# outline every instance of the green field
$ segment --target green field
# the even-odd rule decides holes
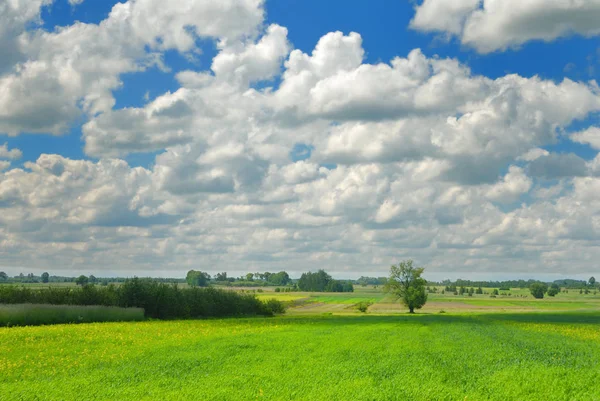
[[[475,295],[471,296],[435,293],[428,294],[428,303],[418,312],[426,314],[437,313],[441,311],[452,313],[460,313],[473,312],[477,313],[516,312],[531,312],[544,311],[548,312],[581,311],[600,311],[600,294],[580,294],[575,289],[566,294],[562,292],[554,297],[547,296],[543,299],[534,299],[527,289],[511,289],[511,296],[499,296],[492,298],[489,294]],[[358,313],[355,307],[357,303],[365,301],[373,303],[369,310],[369,314],[381,314],[385,315],[406,313],[406,308],[390,296],[382,292],[381,288],[355,286],[355,293],[312,293],[296,292],[286,293],[264,292],[256,295],[261,299],[275,298],[290,304],[289,314],[307,314],[311,315],[323,313],[348,314]],[[491,293],[491,288],[485,290]]]
[[[408,315],[403,306],[377,288],[357,287],[355,293],[278,293],[266,291],[256,295],[262,299],[276,298],[291,305],[286,315],[273,318],[258,318],[85,324],[11,328],[0,328],[0,400],[250,400],[562,400],[600,401],[600,296],[576,291],[536,300],[524,290],[513,290],[511,296],[430,294],[428,303],[415,315]],[[356,304],[365,301],[373,303],[366,314],[358,312]]]
[[[600,400],[600,313],[585,313],[506,314],[291,317],[190,321],[161,321],[130,323],[112,323],[0,329],[0,400],[245,400],[254,399],[279,400]]]

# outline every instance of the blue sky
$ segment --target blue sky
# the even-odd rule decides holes
[[[334,0],[325,2],[316,0],[266,1],[266,24],[275,23],[288,27],[290,40],[295,48],[310,53],[321,36],[331,31],[357,32],[361,34],[366,52],[365,63],[388,62],[395,57],[407,55],[413,48],[421,48],[426,55],[457,58],[468,65],[475,74],[494,78],[513,73],[528,77],[536,75],[546,79],[560,81],[566,77],[576,80],[599,79],[600,63],[599,44],[597,38],[585,38],[574,36],[547,43],[538,40],[525,43],[517,50],[480,55],[474,50],[461,45],[456,39],[443,38],[439,34],[418,32],[409,28],[410,21],[414,16],[414,6],[411,2],[393,1],[367,2]],[[175,91],[179,86],[174,76],[176,72],[188,69],[209,69],[212,58],[216,53],[214,40],[199,40],[203,54],[193,63],[175,51],[165,52],[164,62],[172,71],[164,72],[155,67],[142,72],[121,75],[122,86],[114,92],[116,103],[115,108],[138,107],[147,102],[144,97],[147,93],[151,99],[168,91]],[[34,161],[43,153],[55,153],[72,158],[85,158],[82,148],[80,127],[84,119],[72,122],[72,129],[67,133],[58,137],[24,136],[13,138],[0,134],[0,140],[20,149],[24,152],[22,161]],[[101,2],[87,1],[73,7],[67,0],[57,0],[50,6],[41,8],[41,15],[44,29],[49,31],[72,24],[76,21],[87,23],[98,23],[107,17],[115,2]],[[575,152],[588,160],[596,155],[586,147],[566,140],[548,148],[558,152]],[[155,153],[145,155],[132,155],[126,158],[133,165],[147,166],[152,163]],[[593,115],[580,122],[576,122],[570,128],[574,130],[599,121],[599,115]]]
[[[349,276],[381,272],[397,258],[414,258],[438,276],[471,275],[497,277],[533,273],[555,277],[573,251],[580,255],[571,268],[571,275],[586,275],[595,268],[591,261],[600,255],[600,214],[593,195],[600,171],[600,88],[599,6],[593,0],[567,5],[509,0],[500,7],[489,1],[465,0],[383,1],[237,0],[226,6],[207,0],[187,0],[175,5],[149,0],[99,1],[35,0],[25,5],[10,5],[0,17],[0,54],[8,55],[0,65],[0,91],[5,94],[0,113],[0,203],[5,218],[0,221],[0,256],[4,255],[6,268],[82,270],[85,266],[119,273],[111,264],[122,262],[124,274],[141,271],[170,276],[201,260],[209,269],[285,269],[299,272],[306,263]]]

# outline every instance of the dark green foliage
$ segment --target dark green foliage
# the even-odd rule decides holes
[[[80,275],[75,281],[77,285],[79,285],[84,286],[84,285],[88,284],[88,277],[87,277],[84,275]]]
[[[500,294],[499,293],[498,289],[495,289],[492,291],[492,295],[496,296]]]
[[[224,282],[229,280],[226,272],[221,272],[223,273],[217,273],[214,279],[216,281],[220,282]]]
[[[353,284],[349,281],[341,281],[335,280],[323,270],[319,270],[315,273],[310,272],[306,273],[303,273],[298,282],[298,287],[301,291],[316,292],[354,292]]]
[[[270,274],[268,277],[267,283],[269,284],[276,285],[280,285],[284,286],[288,284],[291,280],[287,272],[283,271],[279,271],[281,272]]]
[[[553,283],[548,290],[547,295],[553,297],[556,295],[560,292],[560,288],[557,283]]]
[[[41,279],[43,283],[48,283],[49,281],[49,273],[45,272],[43,274],[42,272]]]
[[[139,321],[144,320],[144,310],[140,308],[124,308],[100,306],[47,305],[19,304],[17,305],[0,305],[0,327],[5,326],[26,326],[56,324],[75,323],[110,322]]]
[[[475,292],[477,294],[483,294],[483,291],[481,286],[477,288]]]
[[[596,282],[596,280],[592,275],[588,281],[588,282],[590,286],[594,286]]]
[[[95,305],[144,308],[146,317],[163,319],[254,315],[270,316],[276,313],[282,313],[283,305],[274,305],[280,301],[272,300],[267,303],[258,300],[254,295],[246,294],[212,288],[200,288],[196,287],[181,289],[174,285],[162,283],[147,279],[134,278],[127,281],[118,287],[111,285],[99,287],[87,285],[77,288],[51,288],[43,290],[12,286],[0,286],[0,303],[9,304],[25,304],[82,305]]]
[[[285,308],[284,304],[280,301],[275,299],[269,299],[264,302],[265,313],[263,314],[268,315],[282,314],[285,313]]]
[[[425,291],[426,280],[421,277],[425,268],[417,268],[413,266],[413,260],[408,260],[399,263],[397,266],[392,265],[390,269],[390,276],[386,285],[386,291],[396,295],[409,309],[409,313],[414,313],[414,309],[419,309],[427,302],[427,295]]]
[[[191,270],[187,272],[186,281],[188,285],[193,287],[197,286],[200,287],[204,287],[208,285],[208,281],[210,278],[210,274],[200,271]]]
[[[544,295],[548,290],[548,288],[547,284],[539,282],[537,282],[530,285],[530,291],[534,298],[539,299],[543,299]]]
[[[0,272],[0,281],[7,281],[8,279],[8,275],[4,272]]]
[[[385,285],[387,281],[387,277],[369,277],[361,276],[357,281],[356,279],[356,283],[362,286],[371,285]]]

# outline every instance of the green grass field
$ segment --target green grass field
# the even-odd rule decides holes
[[[252,399],[281,400],[600,400],[600,312],[587,313],[489,314],[390,316],[316,316],[194,321],[161,321],[130,323],[112,323],[0,329],[0,400],[248,400]]]
[[[504,296],[500,295],[494,298],[487,294],[469,296],[461,295],[434,293],[428,295],[428,303],[418,312],[426,314],[443,312],[456,313],[474,312],[478,313],[511,312],[530,312],[545,311],[549,312],[580,311],[600,311],[600,294],[581,294],[573,289],[568,293],[561,293],[552,298],[547,296],[543,299],[534,299],[526,289],[511,289],[511,296]],[[289,314],[310,315],[323,313],[350,314],[358,313],[355,307],[357,303],[365,301],[373,303],[369,310],[369,314],[402,314],[407,312],[406,308],[390,296],[382,292],[381,288],[355,286],[355,293],[314,293],[298,292],[286,293],[264,292],[256,295],[261,299],[274,298],[290,304]],[[491,293],[491,288],[485,290]]]
[[[378,288],[357,286],[355,293],[278,293],[266,291],[256,295],[262,299],[276,298],[291,305],[287,315],[273,318],[133,322],[0,328],[0,400],[247,400],[251,399],[282,400],[562,400],[600,401],[600,296],[575,291],[540,300],[533,299],[525,290],[513,290],[511,296],[476,295],[472,297],[449,294],[430,294],[428,303],[415,315],[408,315],[405,308]],[[356,303],[365,301],[373,303],[365,315],[356,309]]]

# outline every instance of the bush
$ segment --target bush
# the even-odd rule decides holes
[[[277,314],[284,314],[286,310],[284,305],[281,301],[274,299],[270,299],[264,302],[265,313],[263,314],[270,316]]]
[[[366,313],[368,309],[372,304],[371,302],[363,301],[364,302],[359,302],[356,306],[359,311],[363,313]]]

